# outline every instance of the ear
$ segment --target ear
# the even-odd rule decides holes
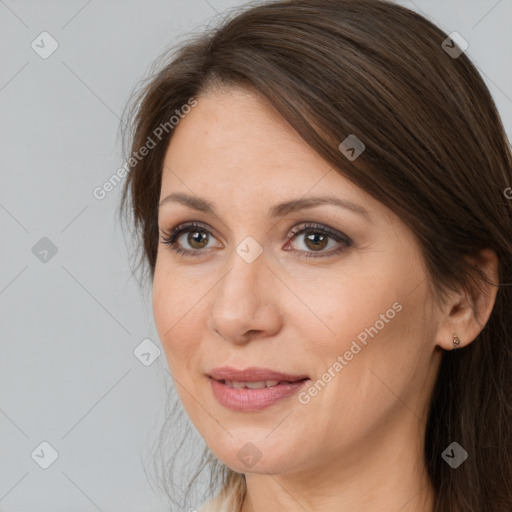
[[[453,340],[455,334],[460,339],[459,348],[469,345],[478,335],[482,331],[490,316],[494,306],[499,282],[499,262],[496,254],[493,250],[485,248],[474,255],[466,257],[472,264],[480,268],[485,275],[487,281],[469,284],[469,289],[465,289],[458,292],[450,292],[446,303],[442,306],[442,318],[437,335],[437,345],[446,350],[454,349]]]

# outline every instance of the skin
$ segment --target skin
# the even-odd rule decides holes
[[[427,408],[444,350],[451,350],[454,332],[461,338],[461,347],[473,340],[488,319],[496,294],[492,287],[483,295],[453,292],[442,306],[434,300],[416,237],[394,213],[345,178],[318,156],[262,97],[246,89],[215,89],[199,97],[197,106],[176,127],[165,157],[160,199],[175,191],[202,197],[215,204],[216,215],[197,211],[172,200],[160,206],[158,220],[162,235],[182,222],[196,221],[206,225],[209,234],[205,242],[180,234],[181,248],[202,251],[199,256],[181,256],[160,240],[153,284],[153,309],[157,329],[178,393],[189,417],[214,454],[231,469],[246,475],[248,491],[242,512],[271,510],[421,512],[433,511],[433,492],[424,467],[423,446]],[[367,343],[320,392],[304,405],[295,395],[258,412],[239,412],[226,409],[214,399],[207,374],[213,367],[266,367],[291,374],[307,374],[314,384],[348,350],[361,332],[375,324],[396,302],[402,307]],[[369,218],[335,205],[322,205],[274,219],[266,215],[270,207],[284,200],[331,194],[365,207]],[[330,252],[343,244],[329,237],[319,248],[307,243],[307,231],[288,240],[289,230],[308,222],[327,226],[349,237],[354,243],[338,253]],[[247,263],[235,250],[248,235],[254,238],[264,251],[251,263]],[[262,457],[250,469],[236,455],[249,442],[256,446]],[[478,261],[491,278],[497,281],[497,261],[493,252],[483,250]],[[469,299],[479,306],[480,324],[475,320]]]

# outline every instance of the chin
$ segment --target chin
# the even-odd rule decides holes
[[[296,468],[299,461],[291,454],[297,454],[297,450],[292,446],[285,446],[280,442],[276,443],[272,443],[269,439],[265,440],[268,431],[267,430],[265,434],[260,436],[261,440],[255,440],[251,441],[251,436],[238,436],[233,432],[234,439],[222,446],[216,445],[209,445],[210,449],[221,462],[232,470],[239,473],[272,474],[280,474],[287,473]]]

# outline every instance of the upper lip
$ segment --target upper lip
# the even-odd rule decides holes
[[[287,381],[292,382],[308,378],[308,376],[303,374],[297,375],[286,374],[281,372],[275,371],[267,368],[249,367],[243,370],[239,370],[229,367],[221,367],[219,368],[215,368],[210,372],[209,376],[216,380],[226,380],[240,382],[256,382],[270,380]]]

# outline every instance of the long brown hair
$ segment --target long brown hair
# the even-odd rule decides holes
[[[311,147],[343,175],[398,214],[416,236],[426,262],[432,288],[441,302],[447,290],[478,284],[484,276],[464,257],[484,247],[493,249],[499,257],[499,284],[494,308],[487,324],[472,343],[455,352],[445,352],[430,404],[424,450],[425,462],[435,490],[435,512],[510,512],[512,508],[512,268],[512,202],[504,191],[512,187],[512,155],[504,129],[489,90],[466,54],[455,55],[446,50],[446,34],[422,16],[388,0],[283,0],[248,6],[223,21],[219,27],[205,31],[162,58],[163,63],[142,86],[130,111],[129,152],[133,156],[174,112],[212,88],[233,85],[250,88],[265,96]],[[140,251],[139,263],[153,280],[159,238],[157,218],[164,155],[173,133],[171,126],[144,158],[134,160],[123,188],[121,212],[130,204],[130,217]],[[237,508],[245,491],[245,477],[228,469],[209,455],[203,459],[221,479],[222,490],[238,489]],[[470,454],[459,468],[453,470],[440,455],[455,440]],[[367,146],[359,158],[351,161],[339,150],[339,144],[352,133]]]

